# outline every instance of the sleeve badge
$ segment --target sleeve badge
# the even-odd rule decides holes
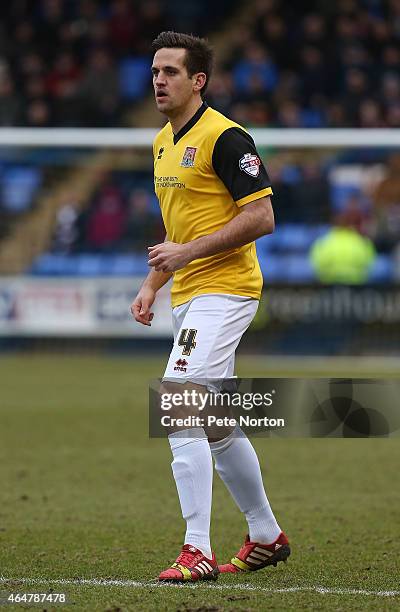
[[[256,178],[259,174],[261,162],[258,156],[254,154],[250,153],[246,153],[239,161],[239,166],[240,170],[245,172],[249,175]]]

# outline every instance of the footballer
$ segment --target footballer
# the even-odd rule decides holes
[[[163,388],[170,393],[203,388],[201,381],[223,380],[234,377],[235,350],[257,311],[263,280],[256,254],[255,239],[274,231],[274,217],[270,198],[272,191],[268,175],[250,135],[239,125],[207,105],[203,98],[212,72],[213,53],[206,40],[190,35],[163,31],[153,42],[154,55],[152,69],[155,100],[158,110],[169,120],[154,140],[154,183],[166,231],[165,242],[148,247],[150,271],[130,308],[135,320],[144,325],[151,325],[153,314],[151,309],[159,289],[173,277],[171,293],[174,341],[163,379]],[[212,437],[195,421],[185,419],[185,411],[181,407],[175,415],[181,426],[169,431],[168,437],[173,458],[172,468],[186,529],[183,546],[174,563],[160,573],[159,580],[180,583],[217,578],[221,572],[239,573],[259,570],[286,560],[290,553],[288,539],[275,518],[264,488],[259,462],[252,444],[237,423],[221,438]],[[210,541],[210,521],[212,498],[213,460],[215,468],[247,522],[248,533],[243,544],[227,563],[218,566]]]

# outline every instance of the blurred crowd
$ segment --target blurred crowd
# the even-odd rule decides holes
[[[25,126],[34,127],[65,126],[110,127],[126,123],[126,111],[147,93],[151,83],[150,60],[150,44],[160,31],[174,27],[189,31],[203,32],[207,7],[212,5],[211,0],[203,0],[199,3],[189,3],[181,0],[53,0],[15,0],[0,5],[0,126]],[[213,10],[213,26],[217,28],[228,0],[222,0]]]
[[[55,253],[67,255],[84,252],[102,254],[125,253],[137,253],[141,255],[147,252],[147,246],[164,241],[163,227],[156,198],[149,188],[142,186],[134,186],[131,181],[126,186],[121,177],[110,172],[104,175],[92,198],[89,206],[80,210],[80,204],[72,188],[64,194],[62,205],[59,210],[51,250]]]
[[[227,60],[218,65],[208,93],[208,102],[244,125],[292,127],[400,127],[400,0],[304,0],[296,3],[283,0],[253,0],[246,3],[246,22],[233,26],[226,39],[228,47]],[[244,7],[236,2],[203,0],[189,3],[183,0],[55,0],[15,0],[0,6],[0,126],[111,126],[124,124],[127,108],[142,98],[150,88],[150,42],[164,28],[205,34],[222,25],[224,16]]]
[[[304,127],[400,127],[400,0],[338,0],[332,3],[327,0],[292,2],[281,0],[257,0],[255,4],[253,26],[239,26],[232,33],[232,53],[229,61],[220,67],[211,83],[209,95],[210,102],[242,124],[255,126]]]
[[[278,231],[264,243],[269,252],[275,250],[280,253],[305,253],[321,233],[324,237],[330,226],[343,242],[344,236],[355,243],[345,255],[346,267],[357,265],[354,248],[364,242],[368,257],[365,263],[373,263],[373,253],[400,260],[400,153],[394,153],[388,157],[385,164],[363,165],[318,164],[317,160],[312,158],[301,162],[274,156],[267,163],[274,193],[273,202]],[[118,171],[105,174],[92,198],[89,206],[81,208],[72,191],[67,192],[62,206],[59,211],[51,249],[53,253],[68,255],[80,253],[112,254],[117,253],[134,253],[145,257],[148,246],[164,240],[164,232],[157,201],[152,189],[151,176],[137,180],[131,171]],[[324,252],[324,262],[331,273],[332,269],[331,252]],[[372,178],[366,180],[368,173]]]
[[[250,0],[244,5],[234,0],[188,2],[184,0],[16,0],[0,5],[0,126],[63,127],[107,127],[128,125],[130,112],[151,90],[150,43],[161,30],[172,29],[206,35],[225,26],[230,15],[242,14],[224,34],[225,51],[219,54],[206,98],[208,103],[247,127],[343,127],[400,127],[400,0],[303,0],[297,3],[284,0]],[[294,161],[282,153],[265,150],[264,155],[274,190],[274,207],[280,232],[267,243],[287,253],[295,244],[308,251],[316,235],[314,227],[333,228],[333,239],[339,237],[344,245],[344,227],[371,241],[377,254],[397,261],[400,274],[400,155],[379,153],[376,158],[346,161],[340,154],[330,160],[318,152]],[[72,190],[65,194],[65,204],[59,209],[51,252],[67,256],[77,253],[144,253],[147,246],[163,240],[162,226],[150,175],[142,182],[133,171],[126,172],[128,178],[111,172],[103,178],[89,204],[77,201]],[[0,222],[6,212],[16,215],[30,209],[45,181],[40,160],[31,164],[11,161],[0,163]],[[339,176],[341,167],[352,164],[351,181],[344,189],[347,175]],[[313,262],[328,261],[325,242]],[[366,262],[372,249],[365,241]]]

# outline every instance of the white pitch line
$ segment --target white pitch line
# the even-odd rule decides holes
[[[192,589],[205,588],[213,590],[232,590],[255,591],[271,593],[313,592],[321,594],[346,595],[360,595],[382,597],[396,597],[400,596],[400,590],[390,591],[373,591],[362,589],[336,588],[328,588],[320,586],[298,586],[283,588],[272,588],[260,587],[246,583],[238,584],[211,584],[203,582],[200,584],[188,584],[182,583],[178,584],[162,583],[154,581],[84,579],[70,579],[8,578],[4,576],[0,576],[0,584],[13,583],[34,584],[63,585],[70,585],[77,586],[81,585],[102,586],[116,586],[136,588],[177,588]]]

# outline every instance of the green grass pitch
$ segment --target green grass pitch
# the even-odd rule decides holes
[[[185,532],[171,471],[169,446],[165,440],[149,440],[147,433],[147,381],[162,374],[164,358],[93,356],[84,357],[30,356],[0,357],[0,591],[25,592],[65,592],[71,603],[61,609],[90,611],[147,610],[214,612],[221,610],[400,610],[400,596],[386,593],[400,590],[399,548],[400,544],[399,439],[328,440],[324,439],[257,439],[253,441],[259,454],[267,490],[277,518],[291,539],[292,553],[288,563],[249,574],[221,576],[215,585],[158,586],[151,581],[176,558]],[[211,540],[219,561],[227,561],[238,549],[246,531],[243,519],[215,474]],[[237,372],[245,376],[294,375],[296,371],[267,371],[262,358],[255,361],[241,358]],[[93,579],[131,582],[96,584]],[[60,609],[47,603],[39,609]],[[80,584],[80,578],[94,581]],[[5,610],[22,609],[8,605]],[[62,579],[71,581],[65,584],[56,582]],[[352,375],[351,366],[344,375]]]

